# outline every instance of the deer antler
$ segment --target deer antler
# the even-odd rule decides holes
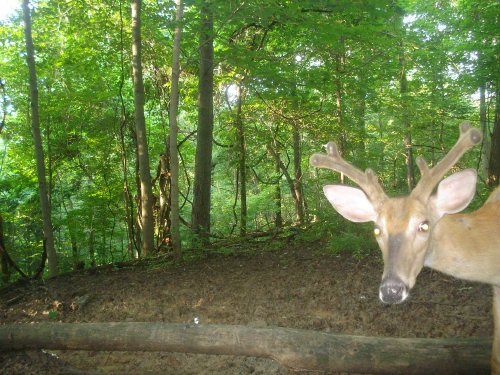
[[[448,170],[452,168],[463,155],[467,151],[475,145],[479,144],[482,139],[482,134],[477,128],[471,128],[469,123],[465,122],[460,125],[460,136],[456,143],[449,152],[445,155],[443,159],[430,169],[423,157],[417,157],[416,162],[421,173],[421,178],[417,185],[414,189],[411,194],[420,198],[427,199],[432,193],[434,189],[444,176]]]
[[[335,143],[334,142],[330,142],[326,145],[327,155],[321,154],[315,154],[310,157],[310,164],[315,167],[322,168],[326,168],[344,174],[361,187],[371,201],[375,203],[382,201],[387,197],[382,187],[378,181],[377,177],[371,169],[368,169],[364,172],[344,160],[341,156]]]

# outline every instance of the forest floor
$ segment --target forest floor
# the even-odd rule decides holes
[[[191,322],[197,316],[202,324],[231,324],[301,328],[327,332],[371,336],[448,338],[492,335],[491,291],[488,286],[460,281],[426,269],[421,274],[409,300],[404,304],[388,307],[378,301],[378,290],[382,269],[381,259],[375,251],[368,257],[357,259],[349,254],[333,254],[325,250],[325,244],[320,241],[291,241],[287,244],[267,242],[245,246],[228,254],[208,253],[188,262],[176,265],[143,261],[131,267],[110,267],[66,274],[44,282],[13,285],[0,291],[0,324],[19,322],[125,322],[129,321],[160,322]],[[247,374],[293,374],[272,360],[242,357],[167,353],[74,351],[23,351],[0,354],[0,373],[5,374]]]

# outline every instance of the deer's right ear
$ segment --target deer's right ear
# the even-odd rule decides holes
[[[325,185],[323,190],[326,197],[336,210],[339,213],[345,218],[353,222],[362,222],[375,221],[376,217],[376,213],[373,206],[363,191],[357,188],[341,185]]]

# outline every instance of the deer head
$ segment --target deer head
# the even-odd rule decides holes
[[[482,141],[482,135],[478,130],[465,123],[460,126],[460,136],[456,144],[440,162],[430,170],[423,158],[419,157],[416,161],[421,173],[421,179],[409,196],[393,198],[387,196],[373,171],[369,168],[364,172],[345,161],[339,153],[336,144],[331,142],[326,145],[327,154],[314,154],[310,159],[311,166],[327,168],[344,174],[357,184],[361,189],[343,185],[324,185],[324,193],[335,209],[345,218],[354,222],[366,222],[371,221],[375,223],[374,233],[383,255],[384,267],[379,293],[382,302],[391,304],[403,302],[408,296],[410,289],[414,286],[417,276],[423,267],[425,255],[429,245],[433,229],[443,216],[461,211],[468,205],[474,196],[477,178],[475,170],[469,169],[455,173],[443,180],[444,175],[460,158],[468,149]]]

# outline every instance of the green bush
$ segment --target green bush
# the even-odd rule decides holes
[[[373,236],[373,224],[369,223],[352,223],[344,219],[338,215],[323,221],[321,227],[326,241],[325,250],[336,254],[344,252],[350,253],[357,258],[363,258],[378,250],[378,246]]]

